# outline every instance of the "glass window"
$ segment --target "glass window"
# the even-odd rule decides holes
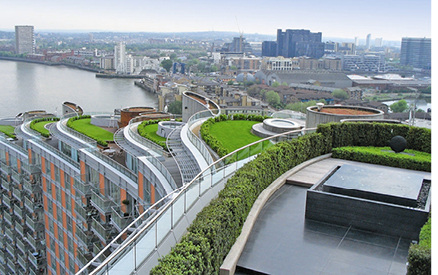
[[[60,172],[59,168],[55,165],[54,167],[55,181],[59,183],[60,181]]]
[[[64,173],[64,179],[65,189],[70,191],[71,185],[70,176],[68,174]]]
[[[47,178],[50,178],[51,180],[51,164],[46,158],[45,163],[45,165]]]

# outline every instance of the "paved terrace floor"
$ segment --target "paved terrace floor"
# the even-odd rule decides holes
[[[305,186],[286,184],[273,195],[262,210],[250,235],[243,252],[238,262],[236,274],[355,274],[406,274],[406,266],[408,251],[411,240],[392,236],[381,235],[344,226],[339,226],[305,219],[305,204],[307,188],[321,179],[331,168],[340,163],[354,163],[358,165],[374,165],[334,159],[326,159],[305,168],[288,179],[287,183],[301,184]],[[423,173],[426,178],[430,178],[430,173]]]

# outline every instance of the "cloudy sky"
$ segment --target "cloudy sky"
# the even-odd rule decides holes
[[[15,25],[34,25],[36,31],[49,30],[114,31],[147,32],[223,31],[266,34],[275,35],[278,28],[287,29],[308,29],[314,32],[322,32],[323,37],[353,38],[357,36],[363,40],[369,32],[373,38],[381,37],[385,40],[399,40],[403,37],[431,37],[431,0],[333,0],[329,1],[319,0],[225,0],[219,1],[197,0],[80,0],[71,1],[61,0],[0,0],[0,30],[13,30]]]

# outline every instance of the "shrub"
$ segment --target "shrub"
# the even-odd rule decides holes
[[[431,219],[430,216],[428,220],[421,230],[420,234],[419,243],[417,244],[412,244],[410,247],[408,257],[408,262],[409,262],[407,274],[412,275],[427,275],[431,274]]]
[[[340,147],[338,148],[333,148],[332,153],[332,158],[337,158],[369,163],[400,168],[431,172],[431,154],[412,150],[405,150],[409,154],[397,153],[391,153],[389,147]]]
[[[239,235],[244,222],[255,200],[264,189],[283,173],[302,162],[322,154],[326,153],[322,135],[314,133],[290,141],[279,143],[263,152],[253,161],[246,164],[229,179],[225,187],[211,203],[201,211],[188,229],[187,235],[183,237],[181,241],[168,255],[161,259],[159,265],[152,269],[151,274],[217,274],[224,258]],[[198,245],[194,245],[193,238],[199,241]]]
[[[161,137],[156,134],[150,132],[150,128],[148,126],[152,125],[157,124],[162,121],[170,121],[170,119],[161,119],[157,120],[150,120],[144,121],[138,126],[137,130],[140,135],[145,138],[155,143],[160,146],[165,150],[168,151],[168,149],[166,143],[166,138]],[[181,119],[176,119],[176,121],[181,121]]]
[[[88,131],[86,131],[81,127],[77,127],[74,123],[75,121],[85,119],[91,119],[91,116],[89,115],[81,115],[83,116],[78,116],[70,118],[67,122],[67,126],[75,130],[76,131],[81,133],[91,138],[92,139],[96,140],[97,143],[102,146],[108,146],[108,145],[107,141],[103,139],[98,136],[98,133],[92,133]],[[96,126],[95,127],[97,127],[94,129],[99,129],[99,131],[102,131],[109,132]]]

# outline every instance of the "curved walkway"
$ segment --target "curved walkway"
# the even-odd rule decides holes
[[[294,168],[283,175],[269,186],[259,197],[250,212],[239,237],[221,267],[221,274],[277,274],[406,274],[406,264],[408,251],[411,240],[390,236],[371,233],[344,226],[333,225],[305,219],[306,192],[308,187],[322,179],[334,166],[345,163],[352,163],[351,161],[332,159],[329,154],[312,160]],[[420,173],[430,180],[430,173],[413,171],[413,173]],[[354,162],[358,165],[374,165]]]

